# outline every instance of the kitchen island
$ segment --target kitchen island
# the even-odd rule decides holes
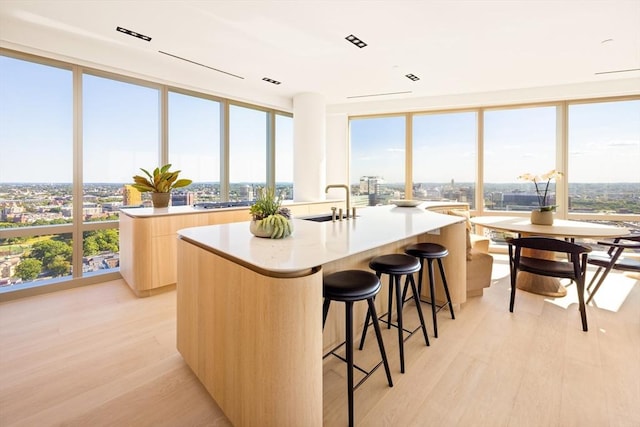
[[[384,206],[360,209],[355,219],[322,223],[294,218],[294,235],[282,240],[261,239],[250,235],[248,222],[189,228],[178,230],[177,322],[177,346],[184,359],[235,426],[321,426],[323,410],[322,397],[322,352],[344,338],[344,324],[339,307],[331,311],[323,334],[322,321],[322,275],[350,268],[368,269],[368,261],[377,254],[402,253],[407,244],[430,241],[445,244],[450,252],[445,264],[453,303],[457,305],[466,300],[465,275],[465,226],[462,218],[426,211],[424,207],[410,208]],[[384,291],[375,303],[385,305]],[[365,319],[362,311],[355,313],[354,318]]]

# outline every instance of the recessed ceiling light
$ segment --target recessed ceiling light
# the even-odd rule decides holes
[[[347,35],[346,40],[347,40],[356,46],[360,48],[366,47],[367,45],[368,44],[361,40],[357,37],[352,34],[348,36]]]
[[[421,80],[420,79],[420,78],[413,74],[407,74],[406,77],[413,81]]]
[[[134,37],[139,38],[148,42],[151,41],[151,37],[132,31],[118,26],[116,29],[117,31]]]
[[[280,85],[281,83],[281,82],[265,77],[261,80],[277,85]]]

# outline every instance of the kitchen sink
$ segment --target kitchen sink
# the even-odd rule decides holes
[[[332,214],[328,213],[330,214],[322,214],[304,217],[300,217],[300,219],[317,222],[327,222],[332,221]],[[346,220],[346,217],[343,213],[343,220]],[[336,216],[336,220],[338,220],[337,215]]]

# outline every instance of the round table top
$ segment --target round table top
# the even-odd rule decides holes
[[[552,225],[541,225],[531,224],[530,219],[526,217],[496,216],[478,216],[470,219],[472,223],[485,227],[504,231],[522,233],[528,235],[534,235],[564,237],[587,238],[610,238],[623,236],[629,234],[629,230],[627,228],[601,224],[581,221],[555,219]]]

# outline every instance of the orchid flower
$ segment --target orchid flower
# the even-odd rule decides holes
[[[548,172],[540,176],[529,173],[524,174],[519,176],[518,179],[528,181],[532,181],[535,185],[538,202],[541,211],[552,210],[556,206],[547,206],[547,200],[548,192],[550,181],[553,179],[559,179],[563,174],[555,169],[553,169]],[[539,182],[545,181],[546,179],[546,183],[543,194],[538,185]]]

